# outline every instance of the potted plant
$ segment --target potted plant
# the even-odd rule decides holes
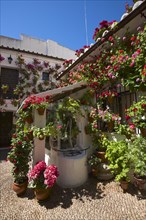
[[[97,156],[95,153],[91,155],[88,159],[88,163],[91,168],[91,171],[94,177],[95,175],[95,178],[98,174],[98,166],[101,161],[101,159],[97,157]]]
[[[123,140],[121,141],[110,141],[108,147],[107,145],[106,155],[106,159],[107,157],[109,162],[109,166],[111,170],[111,171],[115,176],[115,180],[119,182],[121,183],[123,188],[123,180],[124,182],[124,189],[127,189],[128,185],[129,180],[130,181],[129,177],[129,173],[131,166],[131,154],[129,153],[130,151],[130,145],[127,140]]]
[[[96,147],[96,153],[97,157],[101,159],[102,162],[107,162],[107,159],[105,157],[106,151],[109,144],[109,141],[105,133],[100,131],[95,135],[93,135],[93,141],[92,141],[94,146]]]
[[[34,96],[36,95],[32,95],[28,97],[25,101],[23,107],[23,109],[27,109],[31,107],[33,109],[37,109],[38,113],[38,114],[43,115],[45,110],[48,106],[49,104],[48,105],[49,99],[51,97],[47,96],[47,99],[42,97]]]
[[[94,40],[97,41],[101,39],[101,37],[104,37],[106,33],[109,33],[107,32],[113,28],[113,23],[115,25],[118,23],[115,21],[109,22],[105,20],[104,20],[98,24],[100,24],[100,27],[95,29],[93,37]]]
[[[4,83],[1,87],[3,93],[6,94],[8,92],[9,88],[9,86],[8,85],[4,85]]]
[[[54,165],[49,165],[48,167],[44,161],[39,161],[32,169],[28,174],[28,180],[29,184],[28,187],[34,189],[35,197],[36,195],[37,200],[46,200],[49,196],[52,189],[52,188],[56,182],[57,178],[59,175],[59,173],[57,167]]]
[[[32,124],[33,122],[32,110],[29,108],[28,108],[24,110],[21,109],[19,112],[19,114],[20,114],[22,119],[29,124]]]
[[[37,139],[42,140],[47,136],[47,132],[46,127],[42,128],[39,128],[34,126],[30,129],[33,131],[33,136],[39,138]]]
[[[134,178],[134,182],[137,187],[139,187],[139,189],[144,189],[144,187],[146,183],[146,138],[144,138],[141,136],[137,136],[137,138],[133,138],[131,143],[131,157],[133,166]]]
[[[32,145],[32,141],[29,140],[26,134],[26,137],[23,131],[19,131],[18,132],[19,128],[17,128],[17,132],[12,135],[12,139],[11,150],[8,154],[8,159],[13,165],[12,171],[13,179],[13,185],[12,187],[15,192],[19,195],[25,192],[27,188],[28,180],[27,176],[29,169],[29,162],[31,158]]]
[[[97,115],[98,119],[99,119],[106,123],[107,127],[107,130],[110,132],[112,132],[114,128],[115,124],[116,123],[120,123],[121,118],[118,114],[112,113],[109,107],[107,106],[105,110],[103,110],[99,107],[101,106],[98,106],[98,117]]]
[[[116,124],[115,128],[115,132],[119,133],[117,134],[125,135],[127,139],[131,139],[132,135],[136,134],[135,133],[135,126],[131,125],[127,124],[129,125],[125,124]]]

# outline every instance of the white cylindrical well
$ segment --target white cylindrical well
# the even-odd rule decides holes
[[[51,155],[52,159],[52,163],[53,163],[58,167],[60,175],[59,176],[57,180],[57,184],[62,187],[64,188],[68,188],[75,187],[79,186],[86,182],[87,178],[88,178],[87,161],[87,156],[85,151],[82,151],[81,154],[68,156],[64,155],[63,152],[60,152],[52,150],[52,154]]]

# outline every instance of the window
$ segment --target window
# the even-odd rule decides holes
[[[42,80],[47,81],[49,81],[50,77],[49,78],[49,73],[47,72],[43,72],[42,75]]]
[[[15,69],[1,68],[0,79],[0,96],[6,99],[16,98],[16,95],[13,94],[13,90],[15,89],[17,84],[18,84],[18,80],[19,74],[18,70]],[[1,87],[3,85],[8,85],[8,90],[5,94],[2,90]]]

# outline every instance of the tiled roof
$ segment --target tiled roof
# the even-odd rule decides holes
[[[0,45],[1,50],[2,49],[11,50],[19,52],[26,53],[30,54],[44,57],[58,60],[63,61],[65,60],[63,58],[55,57],[43,54],[34,52],[32,51],[33,52],[24,50],[13,48],[15,47],[7,47],[9,46],[6,47],[2,45]]]

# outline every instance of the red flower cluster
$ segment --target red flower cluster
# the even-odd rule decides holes
[[[103,20],[103,21],[99,23],[100,27],[95,29],[93,36],[93,39],[96,40],[97,38],[97,35],[101,34],[100,33],[100,32],[103,33],[103,31],[108,30],[110,29],[112,24],[117,21],[114,20],[110,22],[106,21],[108,20]],[[103,36],[98,36],[98,37],[102,37]]]
[[[82,53],[84,53],[86,49],[90,48],[91,47],[86,45],[84,47],[78,50],[77,49],[75,54],[78,58]]]
[[[114,91],[107,90],[107,91],[102,92],[102,93],[97,95],[97,98],[102,99],[109,97],[113,97],[118,95],[118,93]]]
[[[46,102],[50,102],[49,101],[51,97],[52,96],[47,95],[45,98],[32,95],[28,97],[24,102],[23,109],[25,109],[29,107],[31,107],[29,106],[35,104],[40,105],[42,103]]]
[[[72,65],[73,60],[71,59],[69,60],[65,60],[63,64],[65,68],[69,66],[71,63]]]

